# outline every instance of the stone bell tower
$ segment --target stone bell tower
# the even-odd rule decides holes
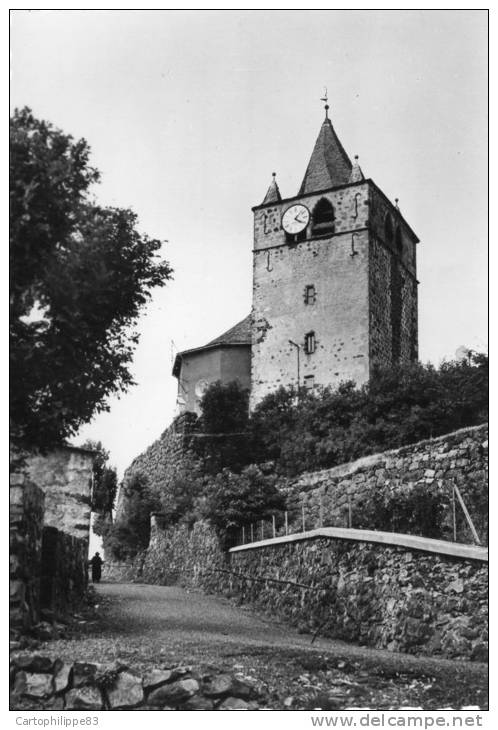
[[[340,142],[329,118],[326,103],[325,116],[302,183],[297,196],[282,199],[274,174],[272,182],[262,203],[254,208],[253,298],[252,329],[251,407],[280,386],[298,386],[312,389],[318,386],[337,386],[342,381],[353,380],[359,385],[368,380],[373,366],[417,360],[417,319],[416,236],[401,214],[397,204],[393,205],[371,179],[365,179],[357,159],[352,163]]]

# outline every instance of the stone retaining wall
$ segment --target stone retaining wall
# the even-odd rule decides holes
[[[163,432],[159,438],[141,454],[135,458],[131,464],[125,471],[122,486],[119,491],[116,510],[116,522],[127,521],[127,502],[124,488],[131,478],[136,475],[145,476],[152,493],[158,494],[176,474],[191,443],[191,434],[195,431],[196,415],[191,413],[185,413],[176,418],[170,426]]]
[[[290,506],[296,505],[297,522],[300,518],[301,506],[304,502],[308,530],[318,527],[323,519],[323,525],[347,526],[349,517],[349,503],[351,503],[352,527],[371,528],[365,506],[369,490],[386,489],[388,494],[396,489],[408,493],[416,485],[425,485],[429,490],[440,493],[445,506],[440,538],[453,539],[452,509],[452,483],[458,486],[483,544],[487,544],[488,530],[488,425],[484,425],[467,428],[433,439],[426,440],[390,451],[365,457],[330,469],[304,474],[283,484]],[[457,540],[464,543],[472,542],[472,535],[460,506],[456,504]],[[382,529],[396,529],[396,525],[385,525]]]
[[[488,641],[488,565],[480,560],[437,554],[393,545],[324,537],[316,539],[282,543],[231,552],[229,572],[220,574],[218,589],[225,593],[238,596],[241,601],[283,618],[309,632],[389,650],[479,661],[487,661]]]

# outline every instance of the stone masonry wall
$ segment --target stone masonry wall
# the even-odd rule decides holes
[[[57,616],[62,616],[79,605],[86,591],[88,580],[88,546],[87,541],[60,531],[53,527],[44,527],[43,532],[42,545],[40,607],[50,609]]]
[[[337,539],[322,538],[258,548],[231,553],[230,564],[231,574],[221,573],[219,589],[272,614],[284,618],[304,631],[390,650],[483,661],[487,660],[488,622],[487,604],[488,588],[488,565],[480,561],[440,555],[394,546]]]
[[[38,622],[40,605],[40,587],[41,553],[44,505],[44,492],[29,480],[25,474],[12,474],[10,485],[10,567],[9,573],[10,583],[10,618],[12,626],[25,629]]]
[[[129,582],[140,582],[158,585],[178,585],[201,588],[210,591],[216,591],[219,580],[220,571],[226,568],[228,556],[221,548],[215,532],[206,522],[198,521],[192,528],[182,525],[163,529],[160,515],[153,515],[151,519],[151,536],[147,550],[137,555],[134,559],[127,562],[116,562],[107,560],[104,565],[102,577],[104,581]]]
[[[89,540],[90,521],[90,506],[92,481],[93,451],[72,447],[63,447],[45,455],[33,455],[28,457],[27,462],[28,473],[33,482],[43,489],[45,493],[45,525],[54,527],[68,534],[80,539]]]
[[[134,475],[139,474],[146,477],[153,492],[158,493],[169,480],[173,478],[182,462],[184,456],[189,447],[191,435],[195,429],[196,416],[190,413],[186,413],[179,416],[161,435],[158,439],[141,454],[135,458],[124,474],[124,487]],[[116,521],[126,520],[127,508],[125,489],[121,488],[118,495],[116,514]]]
[[[368,489],[411,489],[414,485],[422,484],[442,494],[446,504],[442,538],[453,539],[452,515],[452,483],[458,486],[483,544],[487,544],[488,528],[488,425],[467,428],[433,439],[426,440],[390,451],[361,458],[356,461],[325,470],[304,474],[284,485],[290,505],[294,504],[298,521],[300,517],[301,504],[305,504],[306,526],[308,530],[320,526],[322,515],[324,526],[347,526],[350,500],[352,510],[352,527],[356,526],[354,518],[362,517],[362,527],[369,527],[363,505]],[[456,504],[457,526],[457,542],[474,542],[461,507]],[[395,529],[395,525],[386,525],[384,529]]]

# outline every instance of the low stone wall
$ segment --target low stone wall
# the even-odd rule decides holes
[[[45,525],[53,527],[77,538],[89,541],[92,476],[94,452],[74,447],[63,447],[45,455],[32,455],[27,458],[27,468],[29,476],[45,493]]]
[[[488,528],[488,425],[467,428],[433,439],[427,440],[391,451],[369,456],[330,469],[304,474],[295,479],[283,483],[282,487],[288,498],[289,506],[296,505],[295,513],[299,522],[301,505],[304,504],[308,530],[317,527],[322,523],[326,525],[347,526],[349,518],[349,504],[351,504],[352,526],[370,527],[364,504],[369,490],[383,489],[408,491],[416,485],[425,484],[430,490],[441,494],[446,507],[440,538],[453,539],[452,517],[453,513],[451,484],[457,485],[469,510],[483,544],[487,544]],[[457,503],[457,540],[464,543],[471,542],[473,538],[462,511]],[[385,525],[384,529],[396,529],[396,525]]]
[[[9,573],[10,583],[10,618],[12,627],[25,629],[39,621],[41,556],[42,536],[45,494],[23,474],[12,474],[10,478],[10,567]]]
[[[44,527],[42,541],[41,580],[40,601],[41,607],[52,610],[56,617],[61,616],[78,606],[86,592],[88,581],[88,545],[86,540],[74,537],[58,530],[53,527]]]
[[[104,665],[81,662],[67,663],[60,659],[38,654],[18,652],[11,656],[10,671],[10,710],[128,710],[136,708],[140,710],[257,710],[261,705],[267,707],[267,699],[260,684],[250,678],[198,668],[183,666],[153,669],[144,674],[135,669],[119,663]]]
[[[218,587],[222,592],[238,596],[241,601],[283,618],[309,632],[389,650],[486,662],[488,647],[488,565],[481,560],[439,554],[388,544],[390,533],[380,533],[385,541],[378,543],[336,538],[320,538],[286,542],[230,551],[230,572],[220,573]]]

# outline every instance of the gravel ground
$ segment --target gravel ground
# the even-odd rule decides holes
[[[319,638],[311,645],[312,635],[300,634],[288,626],[232,604],[227,599],[184,590],[178,587],[109,583],[97,585],[97,607],[95,612],[81,615],[65,638],[46,644],[46,650],[70,660],[108,662],[118,659],[140,669],[181,664],[215,668],[256,678],[268,696],[268,707],[275,709],[344,709],[348,708],[395,709],[413,707],[425,709],[473,707],[487,709],[487,665],[404,655]]]

